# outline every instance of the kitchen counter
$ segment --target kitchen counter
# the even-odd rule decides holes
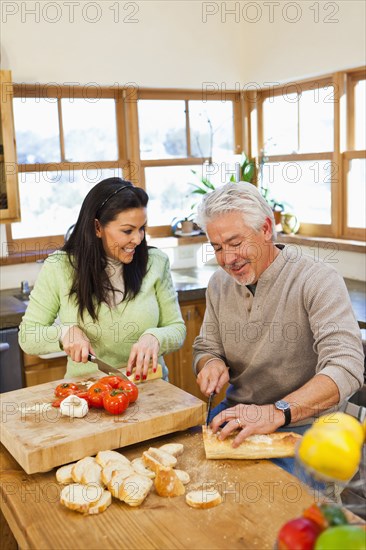
[[[172,271],[173,282],[177,291],[178,297],[180,303],[188,302],[205,298],[205,294],[209,279],[218,267],[214,265],[209,265],[199,268],[192,268],[176,270]],[[19,294],[19,289],[12,289],[0,291],[0,328],[7,328],[19,325],[26,308],[25,304],[13,296]],[[349,292],[353,308],[357,319],[361,328],[366,328],[366,287],[364,282],[348,279],[344,279]]]
[[[3,446],[0,453],[2,467],[1,506],[4,515],[21,549],[100,549],[201,549],[269,549],[273,548],[277,533],[285,522],[300,515],[314,501],[304,486],[295,478],[269,461],[263,460],[206,460],[200,427],[120,449],[130,459],[137,457],[151,446],[157,447],[167,443],[183,443],[185,451],[178,459],[178,467],[190,473],[191,481],[186,487],[187,492],[204,486],[218,488],[224,499],[222,505],[206,510],[190,508],[185,501],[185,497],[165,498],[158,496],[153,489],[141,507],[132,508],[115,499],[105,512],[94,516],[84,516],[63,507],[59,502],[60,487],[56,482],[54,469],[47,473],[27,475]]]

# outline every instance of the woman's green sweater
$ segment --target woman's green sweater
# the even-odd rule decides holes
[[[100,359],[116,367],[126,364],[133,344],[144,334],[153,334],[160,342],[160,355],[179,349],[184,341],[186,330],[180,311],[170,272],[168,256],[158,249],[149,249],[148,270],[139,293],[133,300],[122,302],[111,309],[105,302],[101,304],[97,322],[93,321],[89,314],[85,311],[83,322],[79,319],[75,296],[69,297],[73,270],[66,253],[58,251],[47,258],[30,295],[30,302],[20,325],[19,340],[20,347],[28,354],[41,355],[60,351],[61,325],[65,326],[77,324],[89,339],[96,354]],[[96,364],[90,363],[75,363],[69,357],[67,366],[66,377],[89,374],[97,370]]]

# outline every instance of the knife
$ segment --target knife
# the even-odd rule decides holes
[[[95,356],[89,353],[88,356],[88,360],[96,364],[97,364],[99,370],[109,375],[115,375],[119,376],[128,381],[129,381],[129,378],[123,373],[119,370],[102,361]]]
[[[208,404],[207,413],[206,422],[206,426],[210,425],[209,424],[209,419],[212,405],[213,397],[217,394],[214,392],[212,392],[209,397]]]
[[[127,377],[121,370],[111,366],[101,360],[95,356],[89,353],[88,356],[88,360],[96,364],[97,364],[99,370],[109,375],[116,375],[121,377],[125,380],[128,381],[139,382],[134,380],[133,381],[134,376]],[[157,369],[155,373],[149,368],[147,376],[147,380],[162,378],[162,368],[160,364],[158,364]]]

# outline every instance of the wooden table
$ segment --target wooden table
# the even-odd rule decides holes
[[[102,514],[94,516],[85,516],[66,509],[59,502],[60,488],[55,479],[55,469],[47,473],[27,475],[3,446],[0,451],[1,469],[1,509],[21,549],[89,549],[136,549],[140,550],[149,549],[272,549],[278,532],[283,523],[299,515],[314,501],[303,485],[295,478],[268,461],[209,461],[205,459],[200,427],[123,448],[123,453],[131,459],[138,456],[150,446],[158,446],[168,442],[184,443],[185,451],[178,459],[178,467],[189,472],[191,481],[186,490],[198,488],[205,482],[220,489],[225,501],[218,507],[206,510],[191,509],[185,502],[185,497],[161,498],[153,490],[140,508],[132,508],[117,500]]]

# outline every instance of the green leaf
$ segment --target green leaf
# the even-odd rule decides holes
[[[207,194],[207,191],[203,189],[197,188],[196,190],[192,191],[192,194]]]

